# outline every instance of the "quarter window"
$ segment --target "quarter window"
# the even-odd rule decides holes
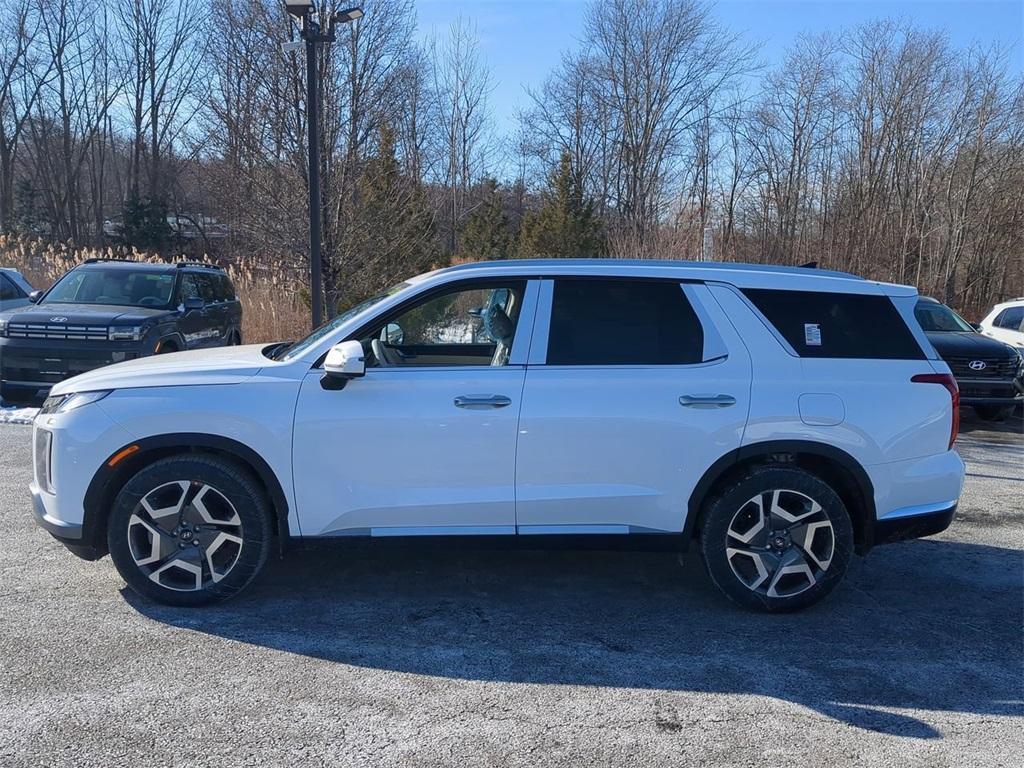
[[[677,281],[561,279],[555,282],[546,361],[548,365],[673,365],[698,363],[702,361],[704,340],[702,325]]]
[[[821,358],[890,359],[924,359],[924,355],[902,317],[888,297],[856,294],[768,289],[744,289],[744,293],[801,357]]]

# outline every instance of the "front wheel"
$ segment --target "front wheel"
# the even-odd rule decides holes
[[[117,495],[108,523],[108,548],[118,572],[135,592],[162,603],[181,606],[203,605],[223,600],[236,594],[252,580],[264,564],[270,548],[271,530],[270,505],[262,488],[241,466],[219,457],[193,454],[183,454],[160,459],[133,476]]]
[[[997,422],[1004,421],[1010,417],[1014,409],[1014,406],[1005,406],[977,405],[975,410],[979,418],[986,421]]]
[[[704,512],[700,537],[701,551],[706,568],[713,582],[734,602],[756,610],[778,612],[802,609],[824,598],[844,577],[853,551],[853,532],[850,517],[842,501],[832,488],[811,473],[795,468],[767,467],[753,470],[710,500]]]

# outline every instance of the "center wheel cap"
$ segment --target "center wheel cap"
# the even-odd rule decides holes
[[[187,542],[193,539],[194,535],[192,531],[187,529],[180,532],[180,537],[182,540]]]

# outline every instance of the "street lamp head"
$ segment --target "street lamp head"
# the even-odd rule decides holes
[[[297,19],[302,19],[314,11],[314,0],[284,0],[285,8],[288,14]]]
[[[347,9],[338,11],[332,16],[334,24],[346,24],[362,18],[364,13],[361,7],[354,7]]]

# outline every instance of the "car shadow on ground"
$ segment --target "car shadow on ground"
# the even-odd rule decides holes
[[[906,737],[941,738],[938,728],[896,709],[966,712],[983,716],[1021,714],[1020,650],[1022,645],[1021,560],[1018,550],[933,540],[890,545],[854,562],[846,583],[825,603],[797,615],[759,615],[733,607],[711,586],[694,553],[681,568],[671,553],[438,551],[303,549],[271,562],[256,583],[234,601],[198,611],[154,605],[125,589],[125,597],[140,613],[165,624],[293,654],[375,669],[470,680],[757,695],[796,703],[856,727]]]

